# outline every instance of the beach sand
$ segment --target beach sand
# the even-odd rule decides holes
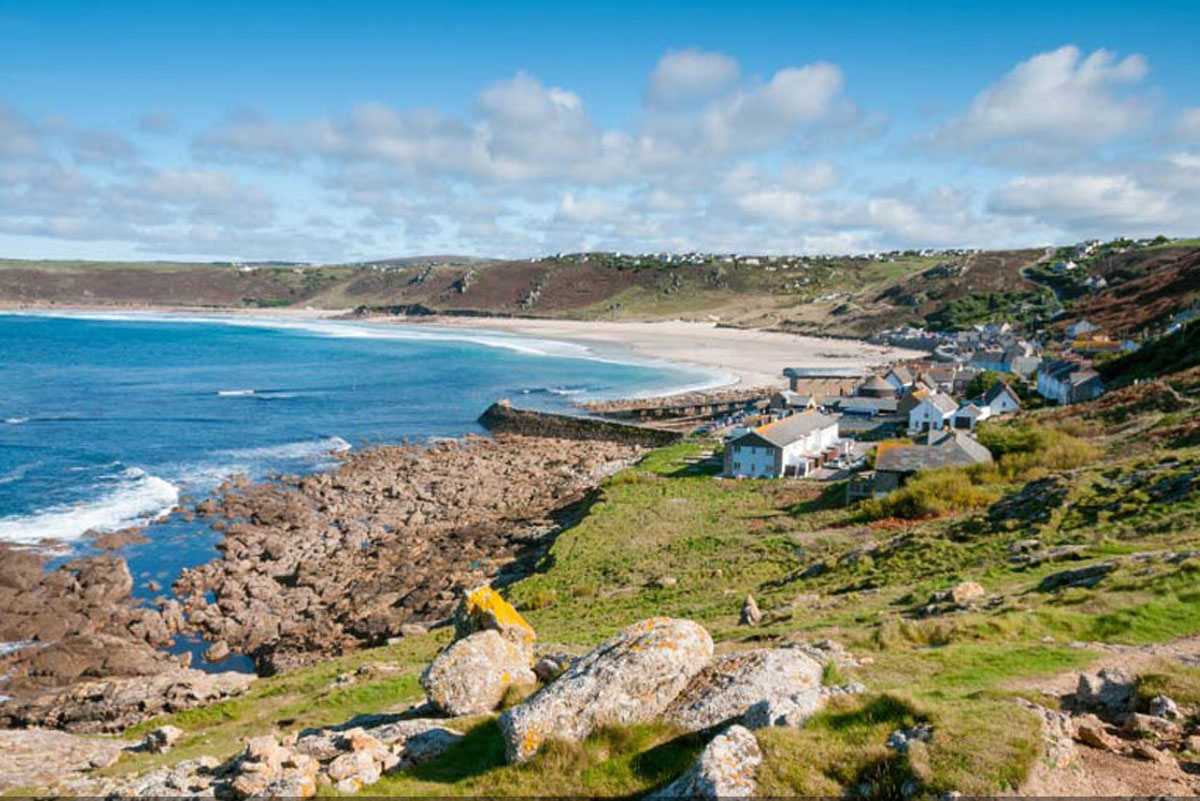
[[[626,352],[642,358],[721,371],[729,375],[729,384],[751,387],[769,386],[782,387],[786,382],[781,371],[786,367],[875,367],[903,359],[923,357],[924,353],[896,348],[878,346],[860,341],[795,335],[781,332],[719,327],[711,323],[676,321],[650,322],[620,322],[501,318],[435,317],[416,322],[394,318],[372,318],[394,324],[482,329],[571,342],[583,345],[600,354]]]

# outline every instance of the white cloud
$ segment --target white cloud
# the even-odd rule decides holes
[[[1129,176],[1121,174],[1053,174],[1047,175],[1015,178],[991,194],[988,203],[990,209],[1001,214],[1029,217],[1061,228],[1085,233],[1102,232],[1106,234],[1155,232],[1176,222],[1178,211],[1167,192],[1146,186]]]
[[[26,159],[40,154],[42,150],[41,136],[32,121],[18,110],[7,106],[0,105],[0,159]]]
[[[175,118],[167,112],[162,110],[155,110],[142,115],[138,122],[138,127],[143,133],[154,134],[167,134],[173,132],[177,126]]]
[[[1200,144],[1200,107],[1191,107],[1183,109],[1175,124],[1174,132],[1177,137]]]
[[[617,199],[595,194],[577,196],[575,192],[565,192],[561,199],[556,214],[563,219],[573,222],[595,223],[600,222],[610,222],[620,219],[628,207]]]
[[[736,60],[722,53],[702,51],[697,49],[686,49],[667,53],[659,60],[649,78],[647,90],[647,100],[653,105],[673,106],[690,104],[711,99],[722,94],[738,80],[740,70]]]
[[[999,81],[983,90],[964,113],[950,120],[938,133],[938,140],[959,145],[967,145],[1003,141],[1063,147],[1075,147],[1106,142],[1141,126],[1148,120],[1148,97],[1134,91],[1148,75],[1149,67],[1145,56],[1134,54],[1119,60],[1108,50],[1098,49],[1085,57],[1078,47],[1067,45],[1055,50],[1038,54],[1020,63]]]
[[[702,124],[708,147],[717,152],[741,152],[767,149],[780,145],[802,125],[819,121],[831,111],[843,88],[844,80],[840,69],[831,64],[822,62],[801,67],[791,67],[778,71],[767,84],[738,92],[710,106],[705,113]]]
[[[71,136],[71,145],[74,157],[78,162],[94,164],[104,164],[131,161],[138,158],[138,150],[130,140],[118,134],[103,130],[90,129],[76,132]]]

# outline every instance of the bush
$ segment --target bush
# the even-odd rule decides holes
[[[864,517],[873,520],[891,517],[912,520],[926,519],[987,506],[999,498],[998,493],[975,485],[967,471],[961,468],[944,468],[919,472],[907,482],[905,486],[884,498],[864,501],[860,508]]]
[[[1008,425],[983,425],[978,432],[978,439],[993,453],[994,463],[974,465],[968,471],[973,481],[979,484],[1034,480],[1050,471],[1073,469],[1096,461],[1102,456],[1100,449],[1076,435],[1087,433],[1082,423],[1066,421],[1056,428],[1038,424]]]

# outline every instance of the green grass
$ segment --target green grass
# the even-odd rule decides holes
[[[1087,668],[1099,652],[1063,645],[1075,640],[1139,645],[1200,633],[1200,566],[1191,561],[1122,563],[1095,588],[1037,592],[1041,579],[1060,570],[1152,551],[1200,547],[1200,494],[1156,501],[1150,489],[1200,463],[1200,448],[1154,453],[1131,451],[1128,438],[1159,417],[1140,411],[1112,432],[1101,422],[1054,422],[1052,409],[1035,418],[986,428],[983,435],[1000,456],[998,465],[971,477],[991,494],[1009,496],[1037,474],[1059,475],[1062,503],[1030,502],[1034,517],[1005,517],[988,508],[951,510],[939,519],[873,523],[838,502],[840,488],[792,481],[721,481],[695,468],[695,460],[714,443],[691,439],[660,450],[606,482],[580,522],[559,536],[535,574],[505,589],[550,648],[582,652],[623,626],[652,615],[686,616],[708,627],[720,651],[831,637],[867,661],[857,668],[827,668],[822,680],[829,685],[861,680],[869,689],[862,697],[838,699],[801,729],[760,732],[765,759],[758,785],[762,794],[843,796],[866,782],[876,797],[894,797],[907,785],[933,796],[953,789],[974,796],[1016,791],[1039,756],[1038,721],[1015,703],[1042,680]],[[639,796],[672,780],[693,758],[703,742],[655,724],[597,731],[583,744],[553,743],[526,765],[507,766],[494,717],[450,721],[468,736],[440,759],[372,786],[370,795],[445,796],[485,794]],[[108,772],[124,772],[202,754],[232,755],[246,736],[338,723],[356,714],[401,708],[421,697],[415,677],[450,633],[444,630],[258,682],[246,696],[142,725],[129,732],[130,738],[163,721],[182,726],[189,735],[172,755],[128,757]],[[979,582],[1000,601],[962,612],[923,618],[918,611],[934,593],[967,579]],[[1164,661],[1141,680],[1139,693],[1200,699],[1200,672]],[[1078,546],[1077,559],[1029,566],[1011,560],[1010,544],[1034,536],[1042,547]],[[933,740],[900,756],[884,746],[890,732],[921,722],[933,726]],[[366,677],[349,687],[334,684],[337,675],[374,660],[394,664],[398,672]],[[765,617],[753,630],[737,624],[745,594],[753,593]]]

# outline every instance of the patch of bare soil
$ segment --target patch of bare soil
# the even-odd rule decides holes
[[[1195,733],[1189,733],[1181,715],[1156,716],[1133,711],[1132,706],[1114,701],[1107,707],[1090,705],[1080,697],[1081,674],[1069,672],[1046,678],[1010,683],[1012,689],[1039,692],[1048,700],[1041,705],[1027,704],[1043,721],[1046,751],[1019,795],[1030,797],[1126,796],[1157,797],[1193,796],[1200,793],[1200,764],[1191,758],[1200,741]],[[1170,642],[1139,647],[1116,646],[1096,643],[1078,645],[1104,653],[1088,676],[1135,676],[1169,660],[1200,666],[1200,634]]]

